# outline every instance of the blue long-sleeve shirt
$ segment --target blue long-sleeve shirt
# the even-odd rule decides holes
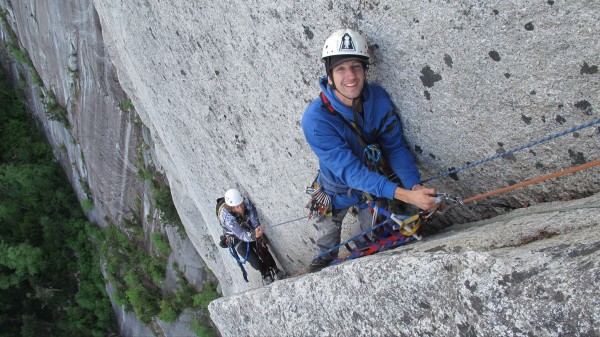
[[[332,201],[334,209],[346,208],[355,204],[360,200],[362,191],[393,200],[395,190],[398,185],[379,173],[370,171],[365,163],[364,149],[354,131],[338,116],[329,112],[323,105],[322,99],[317,98],[306,109],[302,118],[302,126],[307,142],[319,160],[320,174],[334,183],[347,186],[357,191],[347,194],[336,194]],[[347,107],[336,97],[334,91],[327,85],[327,76],[320,79],[321,88],[335,110],[349,120],[356,122],[369,142],[377,143],[393,171],[397,174],[404,188],[409,189],[420,181],[420,175],[411,153],[404,140],[401,122],[395,111],[387,92],[378,85],[365,83],[363,104],[364,110],[363,116],[354,113],[351,107]]]
[[[220,221],[224,231],[227,234],[232,235],[245,242],[251,242],[256,240],[254,228],[255,230],[260,224],[256,210],[253,204],[246,198],[244,198],[245,210],[244,217],[230,212],[224,207],[222,207],[219,216]]]

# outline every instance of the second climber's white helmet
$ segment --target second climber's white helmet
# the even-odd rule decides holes
[[[322,53],[322,60],[324,61],[329,57],[341,55],[351,55],[358,56],[365,59],[368,63],[369,58],[368,47],[366,38],[357,31],[352,29],[341,29],[336,31],[328,37],[324,45]]]
[[[233,207],[240,205],[243,201],[243,197],[241,193],[236,189],[230,189],[226,191],[224,196],[226,205]]]

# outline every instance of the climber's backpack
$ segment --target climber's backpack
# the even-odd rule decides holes
[[[222,226],[220,219],[220,213],[223,206],[225,202],[224,197],[221,197],[216,200],[216,215],[220,225]],[[228,248],[227,241],[227,236],[223,233],[220,237],[220,239],[219,246],[223,248]]]

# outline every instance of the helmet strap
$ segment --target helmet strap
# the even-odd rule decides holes
[[[352,100],[352,107],[353,111],[358,112],[362,117],[363,113],[363,96],[361,91],[361,95],[360,95]]]
[[[335,83],[333,79],[333,74],[327,76],[330,76],[331,82],[329,85],[332,90],[334,90],[341,95],[346,98],[352,100],[352,107],[353,111],[360,113],[362,116],[364,110],[363,103],[363,97],[365,89],[367,85],[366,79],[365,81],[361,93],[358,97],[356,97],[352,98],[345,95],[340,91],[336,90]]]

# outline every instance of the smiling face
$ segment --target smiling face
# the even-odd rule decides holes
[[[362,91],[365,81],[365,75],[366,75],[364,66],[362,62],[357,60],[349,60],[334,67],[331,72],[331,75],[328,79],[330,85],[335,84],[335,94],[342,103],[347,106],[352,106],[353,99],[359,97]]]

